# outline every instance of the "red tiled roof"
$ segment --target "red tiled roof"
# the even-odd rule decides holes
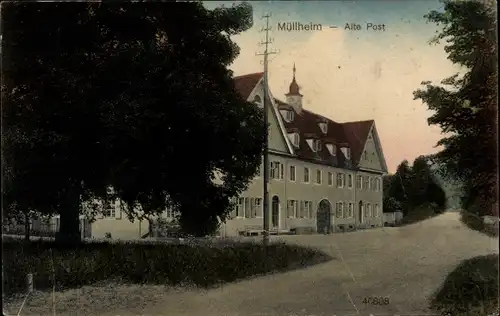
[[[355,166],[359,161],[370,130],[374,122],[374,120],[339,123],[310,111],[304,109],[299,113],[295,112],[293,122],[283,121],[285,128],[288,133],[299,132],[300,136],[300,142],[299,146],[294,148],[297,156],[302,159],[343,167],[348,167],[348,162],[339,148],[343,146],[351,148],[351,164]],[[256,73],[234,78],[236,89],[241,93],[244,98],[248,98],[255,86],[262,77],[264,73]],[[313,152],[306,140],[313,139],[319,139],[322,143],[321,150],[317,152]],[[276,98],[275,102],[279,110],[294,110],[292,106]],[[335,144],[337,149],[336,155],[332,156],[324,145],[328,143]],[[327,122],[327,130],[326,135],[320,128],[318,122]]]
[[[249,96],[259,81],[263,76],[264,72],[260,72],[260,73],[249,74],[235,77],[233,78],[236,90],[240,93],[245,100],[248,99]]]

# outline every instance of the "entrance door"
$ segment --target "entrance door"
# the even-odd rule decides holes
[[[279,198],[278,196],[273,196],[272,201],[272,209],[271,224],[272,228],[278,228],[279,226],[279,209],[280,205]]]
[[[317,232],[320,233],[330,233],[331,211],[331,206],[329,202],[325,200],[323,200],[319,203],[317,213]]]
[[[362,224],[364,220],[363,207],[363,203],[361,200],[359,203],[359,212],[358,216],[360,224],[361,222]]]

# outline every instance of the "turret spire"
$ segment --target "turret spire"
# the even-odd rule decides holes
[[[290,84],[288,93],[286,94],[287,102],[290,105],[294,108],[297,113],[301,113],[302,109],[302,94],[300,93],[300,89],[296,81],[296,66],[294,62],[293,67],[293,76],[291,84]]]
[[[293,76],[292,81],[289,87],[289,91],[287,95],[301,95],[299,91],[299,87],[296,81],[296,75],[295,77],[296,71],[295,62],[293,65]]]

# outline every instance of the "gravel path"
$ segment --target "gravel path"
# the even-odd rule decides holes
[[[73,311],[67,306],[56,315],[85,315],[130,316],[134,315],[197,316],[288,316],[353,315],[421,313],[429,314],[427,308],[429,296],[438,288],[446,276],[461,261],[475,256],[498,252],[498,239],[490,238],[467,228],[459,222],[459,214],[450,212],[417,224],[398,228],[386,228],[331,235],[292,236],[274,237],[289,242],[317,247],[334,255],[338,259],[306,269],[233,283],[214,290],[183,290],[118,286],[103,294],[93,294],[97,299],[113,295],[107,307],[98,309],[92,302],[90,294],[83,294],[85,305],[73,303]],[[389,304],[383,306],[369,305],[362,303],[365,297],[389,297]],[[58,306],[68,305],[77,290],[57,294]],[[48,310],[43,311],[30,308],[31,303],[22,315],[48,314]],[[47,293],[43,299],[48,300]]]

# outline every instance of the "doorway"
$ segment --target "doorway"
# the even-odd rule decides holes
[[[331,205],[329,201],[327,200],[322,200],[318,205],[317,214],[316,219],[317,217],[317,232],[320,233],[330,233],[331,219]]]
[[[359,210],[358,212],[359,222],[361,225],[364,221],[364,217],[363,214],[364,216],[363,207],[363,203],[361,200],[359,203]]]
[[[280,204],[279,197],[277,196],[273,196],[272,201],[272,206],[271,223],[271,227],[274,228],[279,228],[279,222]]]

